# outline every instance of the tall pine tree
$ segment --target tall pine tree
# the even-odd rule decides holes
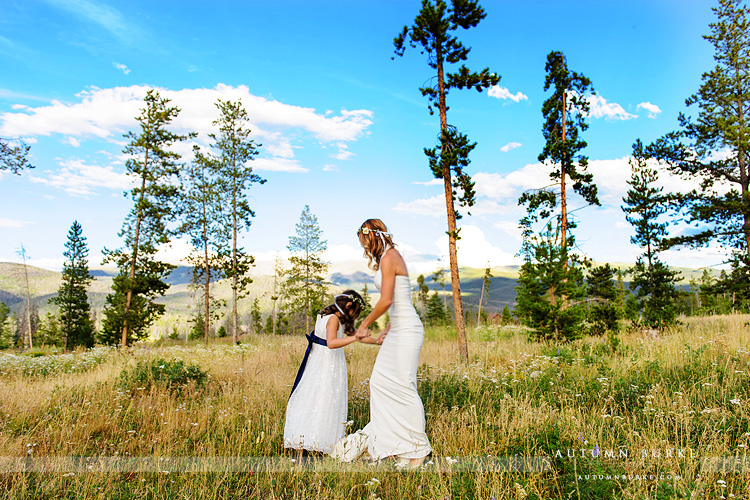
[[[480,92],[499,82],[501,78],[487,68],[478,73],[471,72],[463,63],[455,73],[446,73],[446,65],[457,64],[467,60],[470,48],[463,45],[454,34],[460,28],[466,30],[475,27],[486,17],[486,13],[476,0],[451,0],[449,5],[443,0],[423,0],[421,9],[412,26],[405,26],[394,42],[396,56],[403,56],[407,39],[410,46],[428,54],[428,65],[435,73],[436,84],[420,88],[422,95],[428,97],[430,115],[437,107],[440,118],[440,133],[437,147],[430,149],[424,148],[434,177],[443,180],[447,213],[450,265],[455,317],[460,355],[463,362],[469,362],[458,266],[456,241],[460,238],[456,222],[461,216],[455,211],[455,201],[461,206],[472,206],[475,201],[474,183],[464,169],[469,165],[469,154],[477,144],[469,141],[468,137],[448,123],[446,98],[451,89],[474,89]]]
[[[187,235],[194,250],[190,255],[189,260],[193,267],[191,288],[200,291],[199,298],[203,309],[204,343],[208,343],[211,321],[219,319],[219,309],[225,307],[225,301],[215,298],[211,292],[211,283],[221,278],[221,266],[216,254],[222,229],[218,223],[217,213],[221,210],[221,200],[219,194],[219,186],[212,159],[203,154],[198,146],[194,146],[194,160],[181,173],[183,189],[180,194],[180,210],[182,223],[179,233]]]
[[[222,196],[218,216],[218,227],[223,228],[218,249],[218,255],[222,263],[223,275],[230,280],[232,292],[232,342],[236,346],[239,329],[239,320],[237,302],[247,294],[247,288],[253,282],[248,273],[254,262],[254,258],[239,245],[240,234],[250,228],[255,212],[251,209],[248,191],[253,184],[263,184],[267,181],[254,173],[251,162],[259,152],[257,144],[250,138],[249,119],[246,111],[240,101],[235,102],[219,100],[216,105],[221,115],[213,124],[219,128],[218,134],[208,134],[213,141],[210,147]]]
[[[59,306],[59,324],[63,347],[66,351],[81,346],[89,348],[94,346],[94,328],[90,305],[88,301],[87,290],[94,278],[89,274],[88,265],[88,250],[85,238],[82,233],[82,228],[78,221],[74,221],[68,233],[68,237],[63,254],[66,260],[63,265],[62,282],[58,290],[57,296],[50,299],[50,302]]]
[[[699,184],[697,188],[674,197],[674,208],[682,212],[686,223],[699,229],[666,239],[665,246],[685,245],[695,247],[715,243],[731,251],[732,272],[721,283],[720,287],[750,303],[750,168],[748,164],[748,153],[750,149],[750,29],[749,10],[742,0],[720,0],[714,10],[717,20],[709,25],[711,33],[703,37],[713,45],[716,66],[702,75],[702,83],[697,93],[686,99],[686,106],[697,106],[697,120],[681,113],[678,118],[681,129],[666,135],[647,147],[648,154],[661,162],[672,173]]]
[[[553,50],[547,57],[544,91],[552,90],[552,95],[543,103],[542,112],[545,119],[543,130],[545,145],[538,158],[540,162],[549,162],[553,166],[549,178],[559,186],[559,192],[545,188],[537,191],[523,194],[519,200],[519,204],[528,204],[529,216],[522,222],[528,225],[537,220],[536,212],[539,211],[539,217],[546,219],[559,208],[560,213],[559,217],[561,248],[567,248],[568,230],[570,223],[568,213],[567,179],[570,178],[574,192],[578,193],[587,203],[598,205],[597,188],[593,181],[593,175],[587,171],[588,158],[580,152],[588,145],[581,137],[581,133],[588,128],[585,119],[590,109],[588,96],[594,93],[590,80],[583,75],[569,69],[564,54]]]
[[[131,342],[148,336],[148,328],[156,318],[164,313],[164,305],[154,302],[155,298],[164,294],[169,286],[164,280],[175,266],[156,260],[157,245],[168,243],[171,231],[168,226],[175,218],[175,203],[178,198],[179,186],[178,177],[180,155],[170,149],[176,144],[194,135],[179,135],[166,129],[181,110],[168,105],[171,100],[161,97],[158,91],[150,89],[144,99],[145,106],[137,118],[140,128],[139,134],[131,131],[124,136],[131,140],[123,151],[129,157],[126,163],[127,172],[137,180],[137,184],[130,192],[134,205],[124,222],[120,235],[125,238],[125,248],[112,251],[105,249],[105,262],[114,262],[121,271],[113,280],[113,291],[108,295],[103,313],[101,341],[111,344],[120,343],[123,348]]]
[[[630,287],[635,290],[644,323],[648,327],[661,328],[674,324],[676,318],[675,300],[679,296],[674,284],[678,279],[678,273],[672,271],[658,259],[658,254],[667,235],[667,223],[660,220],[667,210],[662,187],[654,186],[659,177],[656,171],[648,167],[646,156],[642,143],[639,139],[633,146],[633,154],[631,158],[632,177],[628,182],[630,188],[623,200],[623,210],[626,214],[626,220],[633,226],[635,234],[630,238],[630,242],[640,247],[644,252],[630,271],[633,277]]]

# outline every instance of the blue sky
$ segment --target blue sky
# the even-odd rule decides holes
[[[362,220],[375,216],[385,220],[414,270],[429,272],[448,251],[442,187],[433,182],[422,148],[434,146],[438,131],[437,115],[431,117],[418,90],[432,75],[424,56],[414,49],[393,61],[393,37],[417,15],[418,1],[245,1],[191,1],[5,0],[0,5],[0,137],[22,137],[32,146],[31,161],[37,167],[18,176],[0,173],[0,261],[19,261],[16,251],[23,243],[35,265],[59,270],[68,227],[77,219],[88,239],[92,264],[97,265],[103,248],[121,246],[117,233],[132,203],[122,195],[130,182],[124,174],[123,133],[133,129],[145,90],[156,87],[182,109],[174,129],[197,131],[203,144],[216,116],[215,99],[241,99],[248,112],[255,139],[263,145],[254,170],[269,181],[250,190],[257,215],[244,245],[264,261],[284,250],[305,203],[318,217],[332,262],[362,260],[355,233]],[[633,262],[640,250],[629,243],[630,230],[619,207],[629,179],[628,155],[635,138],[650,141],[675,128],[686,97],[698,90],[701,74],[713,65],[711,46],[702,38],[713,18],[711,1],[482,1],[488,17],[476,28],[458,35],[472,49],[467,65],[476,70],[488,67],[502,77],[492,92],[452,91],[447,120],[477,143],[469,170],[477,183],[478,203],[461,222],[464,229],[458,264],[477,267],[515,264],[520,246],[518,197],[523,190],[550,184],[545,169],[536,161],[543,144],[541,129],[545,57],[552,50],[564,51],[571,69],[589,76],[597,93],[584,137],[603,207],[579,210],[576,236],[582,251],[596,261]],[[699,267],[720,264],[723,254],[717,249],[669,251],[663,257],[672,265]],[[163,255],[175,261],[189,249],[179,242]],[[668,187],[685,186],[679,180],[663,178]]]

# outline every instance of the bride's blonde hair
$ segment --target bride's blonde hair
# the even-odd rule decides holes
[[[374,271],[379,270],[380,261],[385,252],[388,247],[396,247],[392,240],[392,235],[388,233],[387,228],[383,222],[379,219],[367,219],[360,227],[358,231],[358,238],[364,250],[364,256],[369,259],[368,267]]]

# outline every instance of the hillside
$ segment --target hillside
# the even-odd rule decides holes
[[[191,269],[181,265],[171,273],[167,280],[171,286],[164,297],[159,298],[158,302],[165,304],[168,312],[155,324],[155,329],[168,333],[176,326],[180,329],[187,324],[197,305],[196,293],[190,288]],[[489,295],[484,298],[483,309],[489,312],[499,312],[506,305],[512,308],[516,294],[515,289],[519,266],[492,268],[493,277]],[[378,294],[373,281],[373,274],[361,261],[335,264],[327,280],[332,283],[334,292],[349,288],[362,290],[366,283],[373,300],[377,300]],[[239,302],[239,311],[242,316],[249,316],[253,301],[257,298],[262,312],[266,314],[272,309],[273,267],[263,262],[253,269],[253,281],[248,296]],[[57,293],[61,280],[61,273],[28,265],[29,281],[32,299],[37,306],[41,316],[55,308],[47,301]],[[0,301],[4,302],[14,311],[20,311],[25,301],[25,281],[23,265],[14,263],[0,263]],[[482,288],[484,269],[460,268],[461,286],[464,298],[465,309],[477,310]],[[110,290],[115,269],[103,268],[90,271],[95,278],[89,290],[89,299],[95,312],[99,313],[104,306],[106,297]],[[212,291],[215,297],[229,302],[231,298],[231,289],[228,282],[220,281],[213,284]],[[446,295],[449,303],[451,290],[450,279],[446,276],[445,289],[427,274],[426,282],[430,289]],[[701,277],[702,269],[677,269],[683,274],[682,286],[686,287],[689,279]],[[613,267],[624,269],[629,264],[615,263]],[[416,284],[417,275],[411,275],[412,285]],[[713,274],[719,273],[712,269]]]

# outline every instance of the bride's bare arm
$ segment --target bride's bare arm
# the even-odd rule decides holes
[[[368,328],[381,316],[389,309],[392,303],[394,290],[397,260],[395,252],[389,252],[381,258],[380,266],[382,281],[380,298],[373,308],[372,312],[364,319],[356,334],[357,338],[361,339],[369,336]]]

